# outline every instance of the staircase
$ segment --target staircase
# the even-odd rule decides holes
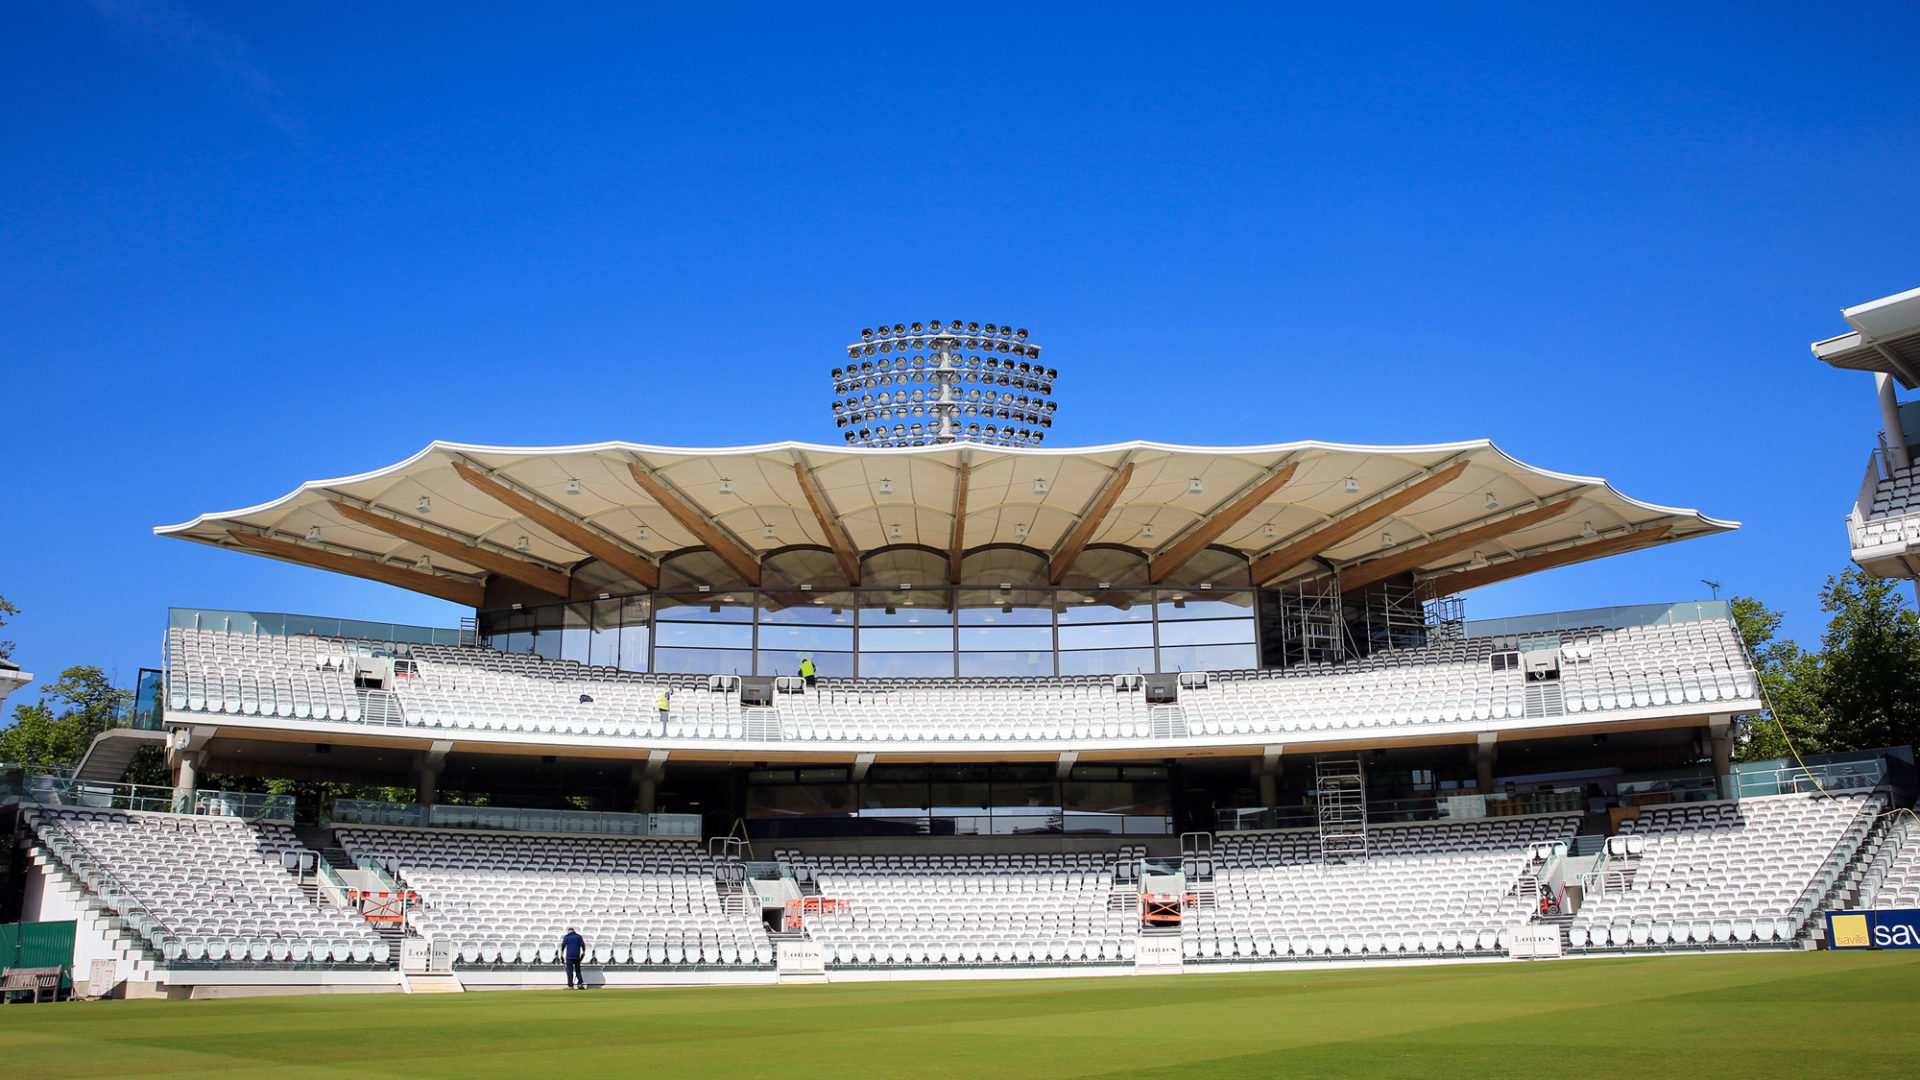
[[[78,780],[105,783],[117,783],[122,780],[132,759],[143,746],[163,746],[167,732],[128,728],[112,728],[95,736],[75,769],[74,778]]]
[[[1323,754],[1315,757],[1318,820],[1323,861],[1331,863],[1365,860],[1368,856],[1366,796],[1363,766],[1357,754]]]
[[[460,993],[464,992],[464,986],[455,974],[408,974],[402,973],[402,983],[406,993],[414,994]]]

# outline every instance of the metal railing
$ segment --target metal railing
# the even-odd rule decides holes
[[[144,904],[135,890],[122,881],[76,836],[55,815],[35,813],[31,821],[31,827],[44,849],[58,861],[98,903],[99,908],[137,935],[150,960],[167,959],[166,940],[179,938],[161,917]]]
[[[238,818],[251,821],[264,820],[293,821],[295,800],[293,796],[197,789],[185,792],[162,786],[86,781],[51,775],[26,776],[21,795],[22,800],[50,805],[143,812],[186,814]]]
[[[477,806],[400,804],[363,800],[339,799],[332,803],[331,820],[334,824],[488,830],[537,833],[656,837],[698,837],[701,833],[700,814],[637,814]]]
[[[1786,910],[1796,923],[1795,936],[1804,931],[1811,920],[1818,914],[1821,903],[1839,879],[1847,864],[1857,855],[1871,832],[1875,820],[1873,816],[1881,807],[1892,805],[1893,796],[1890,789],[1882,787],[1875,789],[1862,800],[1860,809],[1832,846],[1808,884]]]
[[[169,609],[169,627],[206,629],[280,636],[305,635],[402,643],[436,644],[457,646],[463,643],[461,630],[372,621],[364,621],[285,613],[175,607]]]

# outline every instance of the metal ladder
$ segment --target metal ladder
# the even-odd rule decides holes
[[[1365,861],[1368,856],[1367,818],[1364,772],[1360,758],[1353,754],[1322,754],[1315,758],[1318,821],[1323,862]]]

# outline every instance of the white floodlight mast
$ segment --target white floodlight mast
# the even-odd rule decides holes
[[[861,340],[848,346],[848,364],[832,371],[837,397],[831,405],[848,444],[883,447],[934,445],[963,441],[1012,446],[1040,444],[1058,406],[1051,396],[1058,372],[1039,363],[1040,345],[1028,342],[1028,331],[1001,324],[935,320],[927,322],[885,324],[861,331]]]

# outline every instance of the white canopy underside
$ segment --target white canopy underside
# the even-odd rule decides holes
[[[830,526],[863,558],[883,548],[913,545],[948,553],[953,547],[963,464],[966,478],[959,548],[1012,545],[1054,557],[1125,466],[1133,470],[1088,541],[1162,554],[1219,515],[1235,519],[1207,545],[1252,561],[1361,513],[1411,485],[1465,462],[1460,474],[1318,555],[1346,569],[1412,545],[1432,544],[1436,555],[1412,569],[1424,578],[1612,540],[1593,555],[1638,548],[1628,537],[1644,533],[1650,545],[1738,528],[1737,523],[1628,498],[1600,479],[1534,469],[1485,440],[1428,446],[1360,446],[1307,442],[1251,447],[1203,448],[1140,442],[1085,448],[1003,448],[961,443],[913,449],[855,449],[793,442],[721,449],[668,448],[618,442],[566,447],[510,448],[436,442],[403,462],[355,476],[309,482],[277,500],[155,529],[155,533],[301,562],[303,552],[324,553],[334,570],[343,555],[469,583],[484,581],[488,570],[344,516],[339,501],[533,565],[568,573],[590,560],[587,552],[488,495],[454,469],[457,462],[651,560],[705,546],[635,479],[636,464],[755,559],[796,546],[831,547]],[[1566,511],[1458,552],[1441,552],[1438,540],[1571,499]],[[1235,506],[1268,479],[1292,465],[1290,478],[1251,507]],[[1324,572],[1322,564],[1305,561],[1261,575],[1271,581]],[[234,540],[237,531],[297,546],[262,552]],[[808,501],[796,464],[810,474],[824,502],[825,523]]]

